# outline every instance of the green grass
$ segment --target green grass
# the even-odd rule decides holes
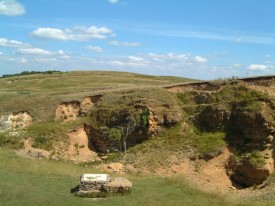
[[[56,162],[50,161],[29,159],[20,157],[9,151],[1,149],[0,152],[0,205],[24,206],[35,205],[52,205],[50,206],[75,205],[79,206],[86,205],[135,205],[153,206],[156,205],[171,205],[175,206],[180,205],[218,205],[240,205],[226,197],[215,194],[207,194],[191,187],[181,178],[165,178],[155,177],[125,176],[132,181],[134,186],[131,194],[120,196],[116,196],[101,200],[96,201],[89,199],[78,198],[70,193],[70,189],[76,186],[80,174],[85,173],[94,173],[101,172],[89,167],[83,167],[69,163]]]
[[[79,100],[86,96],[94,95],[108,92],[130,90],[140,88],[150,88],[158,87],[163,85],[186,82],[192,80],[178,77],[163,77],[143,75],[131,73],[121,72],[93,71],[82,71],[80,72],[71,72],[47,74],[36,74],[6,78],[0,78],[0,114],[4,113],[24,110],[28,110],[35,118],[35,121],[45,121],[52,120],[54,117],[56,106],[61,101],[74,99]]]

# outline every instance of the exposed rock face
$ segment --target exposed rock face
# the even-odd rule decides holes
[[[75,121],[80,114],[80,102],[78,101],[72,101],[70,102],[63,102],[60,104],[58,106],[56,110],[55,120],[58,121],[62,121],[66,122]]]
[[[255,102],[254,105],[238,105],[234,108],[233,119],[235,123],[235,127],[239,127],[238,128],[242,134],[246,144],[246,146],[250,147],[251,149],[259,147],[259,145],[264,145],[270,135],[272,136],[275,132],[273,123],[274,125],[272,114],[272,109],[264,102]]]
[[[272,79],[267,81],[256,81],[251,82],[233,81],[226,84],[213,85],[205,86],[209,83],[195,83],[167,88],[170,92],[177,93],[183,93],[178,96],[186,106],[188,114],[191,114],[190,119],[201,132],[224,132],[226,136],[226,140],[230,149],[233,154],[227,164],[228,175],[234,182],[246,187],[259,184],[266,180],[268,176],[274,172],[274,146],[275,126],[274,115],[275,104],[273,100],[262,94],[264,93],[273,96],[274,80]],[[209,156],[210,159],[216,156],[216,154]]]
[[[90,140],[88,135],[85,130],[84,126],[81,126],[81,127],[77,129],[74,131],[69,132],[68,134],[70,142],[68,153],[69,159],[78,162],[89,162],[95,160],[99,159],[98,158],[97,154],[92,150],[90,149],[91,145],[89,143]]]
[[[248,159],[243,159],[239,161],[234,160],[232,157],[229,160],[227,167],[228,169],[228,174],[234,182],[235,182],[245,187],[249,187],[255,185],[261,184],[273,171],[272,172],[268,166],[265,162],[261,163],[264,165],[259,166],[251,164],[250,160]]]
[[[15,112],[9,115],[5,115],[0,117],[0,130],[17,129],[23,129],[31,125],[33,121],[33,117],[31,116],[29,112],[25,111],[20,111],[22,112]]]
[[[102,96],[103,95],[97,95],[93,96],[86,97],[81,101],[80,106],[80,113],[83,115],[87,115],[88,113],[95,104],[99,101]]]
[[[157,108],[150,107],[148,108],[149,114],[148,122],[149,120],[148,134],[149,136],[157,134],[159,131],[161,126],[170,127],[175,125],[183,119],[183,116],[181,112],[175,112],[173,107],[171,109],[169,105],[165,105],[162,107],[155,107]]]
[[[89,149],[99,153],[106,153],[109,148],[109,146],[108,142],[104,137],[102,133],[99,129],[97,129],[90,125],[86,124],[84,124],[84,130],[87,135],[89,140],[88,145]]]
[[[96,95],[94,96],[90,96],[86,97],[81,101],[76,101],[76,100],[65,102],[61,102],[57,107],[55,115],[55,119],[56,121],[60,121],[67,122],[74,121],[80,116],[86,116],[91,109],[99,100],[102,96],[103,95]]]
[[[158,120],[155,114],[153,113],[155,112],[149,111],[149,124],[148,133],[151,135],[153,135],[157,133],[158,131]]]
[[[228,174],[232,180],[246,187],[262,183],[268,176],[274,172],[273,148],[274,124],[272,114],[272,110],[267,103],[259,101],[252,102],[248,102],[234,103],[233,105],[221,104],[208,106],[203,110],[200,113],[197,118],[198,125],[202,130],[210,132],[221,131],[227,131],[227,141],[232,151],[238,158],[231,157],[227,166]],[[257,155],[252,155],[253,153],[257,153]]]
[[[214,84],[210,82],[197,82],[193,83],[188,83],[176,86],[166,87],[167,90],[172,93],[181,93],[187,91],[194,90],[199,91],[197,90],[204,91],[218,91],[221,87],[223,85],[219,84]]]
[[[205,131],[211,132],[215,131],[219,131],[223,130],[228,127],[229,123],[230,123],[231,113],[231,108],[228,106],[223,104],[219,104],[221,105],[208,106],[199,114],[198,121],[199,128]]]
[[[240,159],[231,158],[228,164],[229,174],[233,181],[245,186],[250,186],[259,184],[266,180],[268,176],[274,172],[273,147],[274,123],[270,107],[264,102],[255,102],[250,105],[237,105],[232,112],[232,126],[237,132],[236,134],[228,137],[228,141],[231,147],[238,151],[238,155]]]

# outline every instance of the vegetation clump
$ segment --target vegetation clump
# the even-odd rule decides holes
[[[58,73],[62,73],[61,71],[55,70],[48,70],[46,71],[24,71],[20,73],[12,74],[6,74],[2,75],[1,79],[2,78],[7,78],[11,77],[22,76],[36,74],[51,74]]]

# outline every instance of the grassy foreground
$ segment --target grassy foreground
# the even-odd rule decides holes
[[[81,167],[70,163],[66,163],[40,160],[36,160],[20,157],[9,151],[0,149],[0,205],[10,205],[14,206],[19,205],[52,205],[56,205],[60,206],[65,205],[109,205],[151,205],[149,206],[160,205],[209,205],[213,206],[218,205],[241,205],[231,201],[224,197],[217,195],[203,193],[188,186],[183,179],[168,178],[127,176],[133,182],[134,188],[130,195],[112,197],[100,200],[84,199],[75,197],[69,190],[76,185],[80,174],[85,172],[87,173],[100,172],[90,168]]]

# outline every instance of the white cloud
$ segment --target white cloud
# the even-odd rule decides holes
[[[207,59],[200,56],[196,56],[192,59],[196,62],[199,63],[206,63],[207,61]]]
[[[62,50],[58,50],[57,53],[61,55],[65,55],[65,52]]]
[[[113,41],[109,42],[109,43],[115,46],[120,46],[131,47],[140,46],[140,43],[136,42],[124,42]]]
[[[94,46],[90,45],[85,48],[87,49],[98,53],[102,53],[104,51],[103,48],[102,48],[98,46]]]
[[[0,51],[0,55],[3,55],[5,53],[1,52]]]
[[[128,58],[130,61],[134,61],[139,62],[144,60],[144,58],[140,57],[133,56],[129,56]]]
[[[53,53],[49,51],[43,49],[37,48],[28,48],[24,49],[19,49],[14,53],[16,54],[31,55],[52,55]]]
[[[119,2],[119,0],[108,0],[110,3],[115,4]]]
[[[268,69],[269,67],[265,65],[257,64],[252,64],[248,66],[248,70],[257,71],[264,71]]]
[[[189,59],[188,54],[179,54],[171,53],[172,52],[165,54],[161,54],[149,53],[148,57],[149,56],[152,60],[159,62],[162,62],[170,60],[179,61],[185,61]]]
[[[65,59],[69,59],[73,58],[69,55],[65,55],[67,54],[63,55],[59,58]]]
[[[35,59],[34,60],[34,61],[43,63],[54,62],[58,61],[57,58],[37,58]]]
[[[236,42],[239,43],[245,42],[244,41],[244,39],[240,37],[238,38],[236,38]]]
[[[239,68],[243,65],[237,63],[232,65],[234,68]]]
[[[27,59],[23,58],[21,58],[19,62],[20,63],[28,63]]]
[[[55,28],[39,28],[30,33],[32,36],[44,39],[50,39],[66,41],[88,41],[92,39],[105,39],[110,36],[113,36],[114,34],[112,30],[106,27],[98,27],[93,26],[89,27],[74,27],[70,29],[65,29],[63,30]]]
[[[42,56],[47,57],[47,59],[54,57],[58,57],[64,59],[68,59],[72,57],[67,54],[67,53],[62,50],[54,51],[50,51],[39,48],[22,48],[24,49],[19,49],[14,52],[14,54],[18,55],[22,55],[26,56],[27,55],[31,55],[35,57],[39,57],[38,59],[42,59],[40,57]]]
[[[149,29],[136,29],[137,32],[143,33],[155,36],[174,37],[184,38],[205,39],[211,40],[222,41],[245,43],[259,44],[274,45],[275,43],[275,39],[273,34],[267,33],[263,33],[260,35],[256,33],[251,35],[251,34],[246,32],[242,34],[241,33],[241,37],[236,37],[236,33],[240,33],[239,31],[218,29],[206,28],[203,30],[208,30],[207,32],[200,30],[194,31],[196,30],[191,29],[187,30],[187,29],[183,30],[177,29],[179,30],[171,29],[163,29],[159,28]]]
[[[0,14],[10,16],[14,16],[23,15],[25,12],[24,6],[16,1],[17,0],[4,0],[0,1]]]
[[[6,39],[7,38],[0,38],[0,47],[13,47],[17,48],[22,47],[28,47],[29,45],[25,43],[19,41]]]

